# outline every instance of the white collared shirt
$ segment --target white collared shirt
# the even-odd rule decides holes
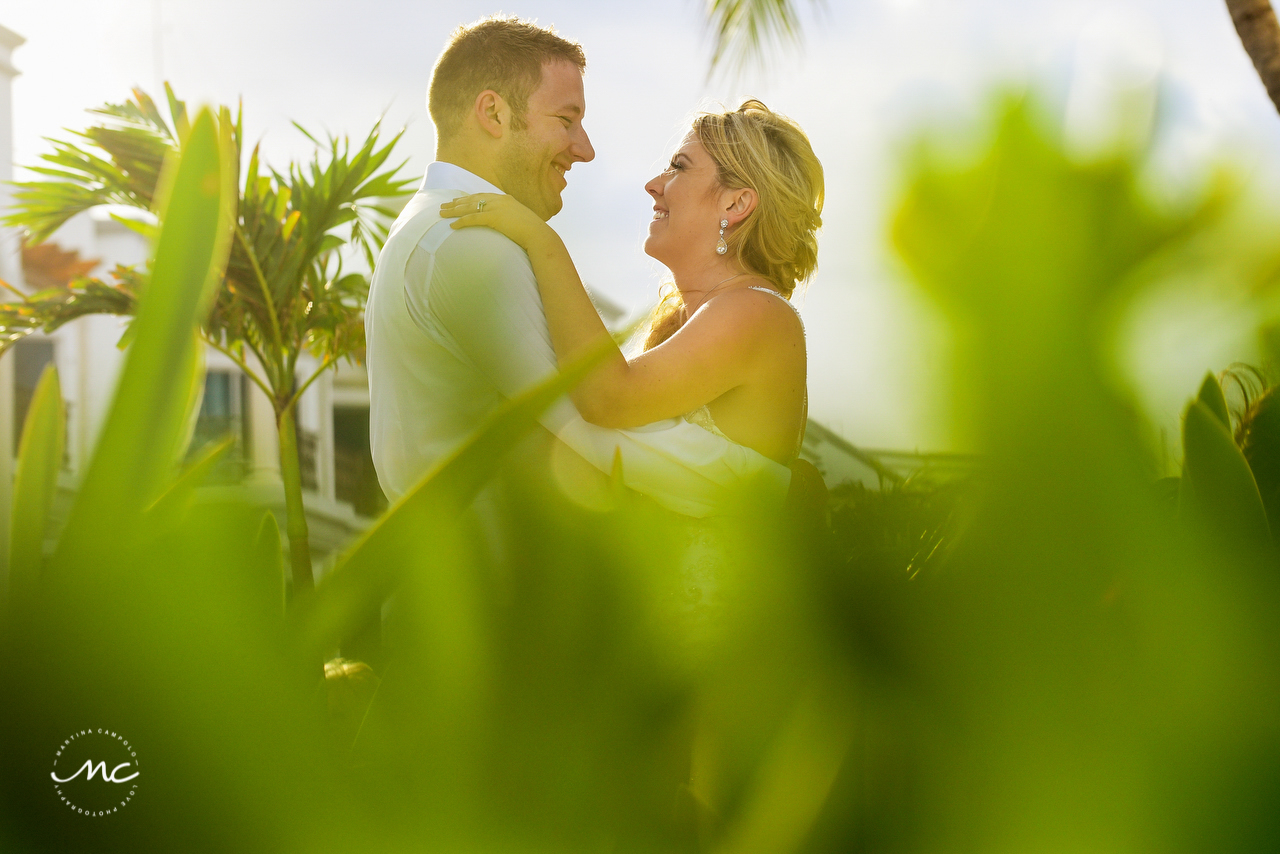
[[[501,234],[485,227],[454,230],[439,214],[439,205],[460,195],[501,190],[455,164],[432,162],[419,189],[393,225],[372,277],[366,313],[372,457],[383,490],[393,502],[411,488],[437,461],[460,445],[502,402],[547,379],[558,369],[536,281],[526,252]],[[609,473],[619,452],[626,485],[683,514],[702,517],[716,511],[731,489],[747,478],[763,477],[784,494],[790,478],[790,470],[749,449],[677,418],[633,430],[610,430],[586,423],[566,396],[546,410],[538,421],[598,471]]]

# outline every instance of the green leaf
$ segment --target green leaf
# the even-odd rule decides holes
[[[1192,508],[1206,519],[1229,541],[1256,548],[1271,542],[1268,521],[1255,479],[1243,455],[1235,444],[1227,427],[1213,410],[1201,400],[1189,403],[1183,423],[1184,463],[1182,483],[1184,506]]]
[[[281,230],[282,239],[287,241],[298,222],[301,217],[301,212],[297,211],[293,211],[286,219]]]
[[[274,515],[269,512],[264,514],[256,537],[255,548],[259,558],[258,563],[261,569],[260,580],[264,591],[263,601],[270,603],[271,611],[278,616],[283,616],[285,609],[284,555],[279,527]]]
[[[151,210],[157,182],[165,157],[175,149],[175,138],[148,95],[135,89],[133,101],[118,105],[109,104],[90,112],[108,119],[80,132],[73,132],[73,141],[46,138],[54,150],[39,157],[47,166],[32,167],[31,171],[47,180],[18,183],[14,195],[15,205],[3,219],[4,224],[25,228],[32,243],[44,240],[76,213],[106,204],[120,204]]]
[[[147,527],[164,528],[178,521],[191,505],[197,489],[226,454],[235,444],[235,438],[229,436],[219,441],[209,443],[181,474],[156,500],[147,510]]]
[[[111,272],[117,283],[109,285],[97,279],[90,278],[77,280],[64,288],[49,288],[28,296],[21,302],[0,303],[0,353],[33,331],[51,332],[70,320],[90,314],[107,314],[128,315],[133,313],[138,274],[130,268],[119,266]]]
[[[291,192],[289,186],[280,186],[276,197],[275,206],[271,213],[272,217],[277,220],[283,219],[286,213],[291,196]]]
[[[920,147],[910,185],[893,223],[893,241],[915,277],[953,313],[982,322],[984,339],[1012,326],[1032,344],[1063,337],[1106,302],[1120,298],[1140,267],[1199,231],[1221,208],[1213,197],[1198,198],[1193,206],[1173,210],[1152,203],[1138,178],[1141,173],[1136,152],[1084,163],[1069,156],[1038,119],[1035,105],[1020,97],[1010,97],[1001,105],[994,143],[978,162],[959,166],[935,147]],[[1035,288],[1028,287],[1028,275],[1035,276]]]
[[[1222,387],[1216,377],[1211,372],[1206,374],[1196,398],[1226,427],[1230,429],[1230,416]]]
[[[177,98],[167,80],[164,84],[164,88],[179,140],[184,140],[189,132],[190,126],[185,103]]]
[[[65,441],[65,411],[56,369],[51,363],[45,369],[38,383],[24,423],[13,485],[9,566],[10,607],[15,614],[28,607],[36,591],[43,565],[43,544],[47,532],[49,512],[57,489],[57,476],[62,464]]]
[[[156,224],[140,220],[130,217],[124,217],[112,212],[110,218],[147,240],[149,244],[155,241],[159,233],[159,226]]]
[[[99,544],[126,534],[160,493],[174,463],[173,453],[186,424],[198,343],[195,332],[221,274],[229,242],[230,230],[226,161],[212,114],[203,109],[197,116],[181,154],[168,162],[162,186],[162,225],[150,282],[138,304],[133,340],[96,451],[83,479],[58,555],[77,565]]]

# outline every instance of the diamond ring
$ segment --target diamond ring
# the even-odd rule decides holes
[[[486,199],[478,201],[476,206],[478,211],[482,211],[486,203]]]

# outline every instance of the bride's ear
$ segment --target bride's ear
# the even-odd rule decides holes
[[[730,191],[729,203],[725,209],[726,218],[730,220],[731,225],[735,225],[750,214],[755,208],[759,198],[752,188],[741,188]]]

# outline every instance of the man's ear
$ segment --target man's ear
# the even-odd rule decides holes
[[[477,97],[474,104],[474,114],[481,129],[494,139],[502,138],[511,123],[511,110],[504,98],[493,90],[484,90]]]
[[[755,208],[759,198],[752,188],[740,188],[729,191],[727,202],[724,212],[724,217],[729,220],[731,225],[735,225],[747,217]]]

